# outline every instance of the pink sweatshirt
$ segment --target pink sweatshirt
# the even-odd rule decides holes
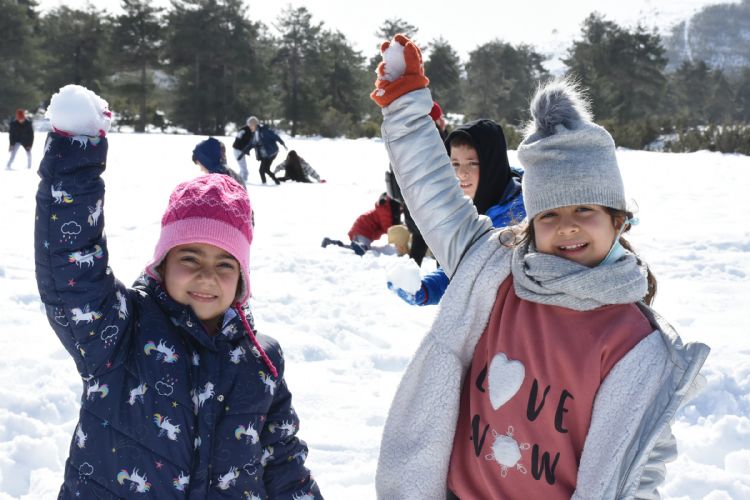
[[[569,499],[575,490],[578,467],[590,422],[594,400],[599,386],[614,365],[635,345],[654,330],[635,304],[606,306],[590,311],[579,311],[522,300],[515,293],[511,275],[501,284],[488,324],[476,347],[463,389],[448,476],[448,488],[461,499]]]

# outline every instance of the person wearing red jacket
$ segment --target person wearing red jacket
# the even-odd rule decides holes
[[[382,193],[376,203],[374,208],[362,214],[356,219],[348,233],[351,244],[346,244],[339,240],[334,240],[330,238],[324,238],[322,244],[324,248],[331,244],[352,249],[358,255],[363,255],[370,247],[373,241],[380,239],[386,233],[390,226],[401,224],[402,205],[396,200],[390,197],[386,193]]]

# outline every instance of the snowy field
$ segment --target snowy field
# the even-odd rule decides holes
[[[343,238],[357,215],[371,208],[384,187],[383,176],[388,163],[385,151],[379,140],[286,139],[289,146],[297,150],[329,182],[325,184],[260,186],[256,162],[251,160],[250,196],[256,212],[256,231],[251,254],[252,304],[259,331],[278,338],[287,353],[287,378],[301,421],[300,436],[310,445],[309,465],[327,499],[374,499],[374,478],[380,435],[393,393],[411,354],[435,317],[436,309],[408,306],[385,288],[386,276],[398,257],[369,254],[362,258],[342,248],[319,248],[323,236]],[[750,499],[750,157],[713,153],[677,154],[619,151],[628,196],[638,203],[640,223],[629,237],[651,265],[660,283],[655,308],[671,321],[685,341],[703,341],[713,348],[703,371],[709,386],[692,404],[679,413],[674,429],[680,449],[679,460],[669,465],[664,499]],[[13,171],[0,171],[0,499],[55,499],[77,416],[82,385],[73,363],[49,327],[41,307],[34,278],[33,245],[34,196],[38,180],[36,173],[25,169],[25,154],[20,151]],[[197,136],[111,134],[105,212],[112,267],[121,281],[131,283],[152,254],[169,193],[175,184],[199,173],[190,160]],[[44,134],[36,134],[34,170],[41,157]],[[431,271],[435,263],[427,258],[421,272]],[[5,148],[8,134],[0,134],[0,143]],[[222,138],[230,150],[231,138]],[[4,169],[7,152],[0,157]]]

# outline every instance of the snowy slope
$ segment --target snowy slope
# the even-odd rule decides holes
[[[260,187],[256,170],[251,173],[250,196],[256,211],[256,233],[251,254],[254,311],[259,330],[280,340],[287,356],[287,377],[302,424],[300,435],[310,445],[309,463],[327,499],[375,498],[373,483],[380,433],[394,391],[406,363],[435,315],[436,308],[417,308],[404,304],[384,287],[388,270],[398,261],[396,256],[356,255],[341,248],[319,248],[323,236],[344,238],[356,215],[370,208],[384,188],[383,174],[388,162],[382,144],[376,140],[286,139],[329,183]],[[670,320],[686,341],[701,340],[713,348],[704,371],[709,383],[706,391],[679,415],[675,429],[681,453],[677,462],[669,465],[665,499],[750,499],[750,222],[750,158],[712,153],[674,154],[620,151],[619,155],[628,194],[638,203],[640,220],[631,237],[660,280],[656,308]],[[42,313],[34,279],[33,250],[34,195],[38,178],[33,171],[0,171],[0,181],[0,402],[0,498],[55,499],[78,411],[81,383],[70,358],[60,345]],[[168,194],[177,182],[198,174],[189,157],[198,136],[112,134],[106,182],[108,187],[105,212],[112,267],[121,280],[131,283],[151,255]],[[44,136],[38,133],[34,150],[38,165]],[[19,170],[26,161],[21,152],[15,167]],[[423,273],[435,265],[427,259]],[[7,134],[0,134],[0,143],[7,144]]]

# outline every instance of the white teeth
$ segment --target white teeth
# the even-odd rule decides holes
[[[565,246],[560,246],[559,248],[563,250],[573,250],[584,247],[586,243],[582,243],[580,244]]]

